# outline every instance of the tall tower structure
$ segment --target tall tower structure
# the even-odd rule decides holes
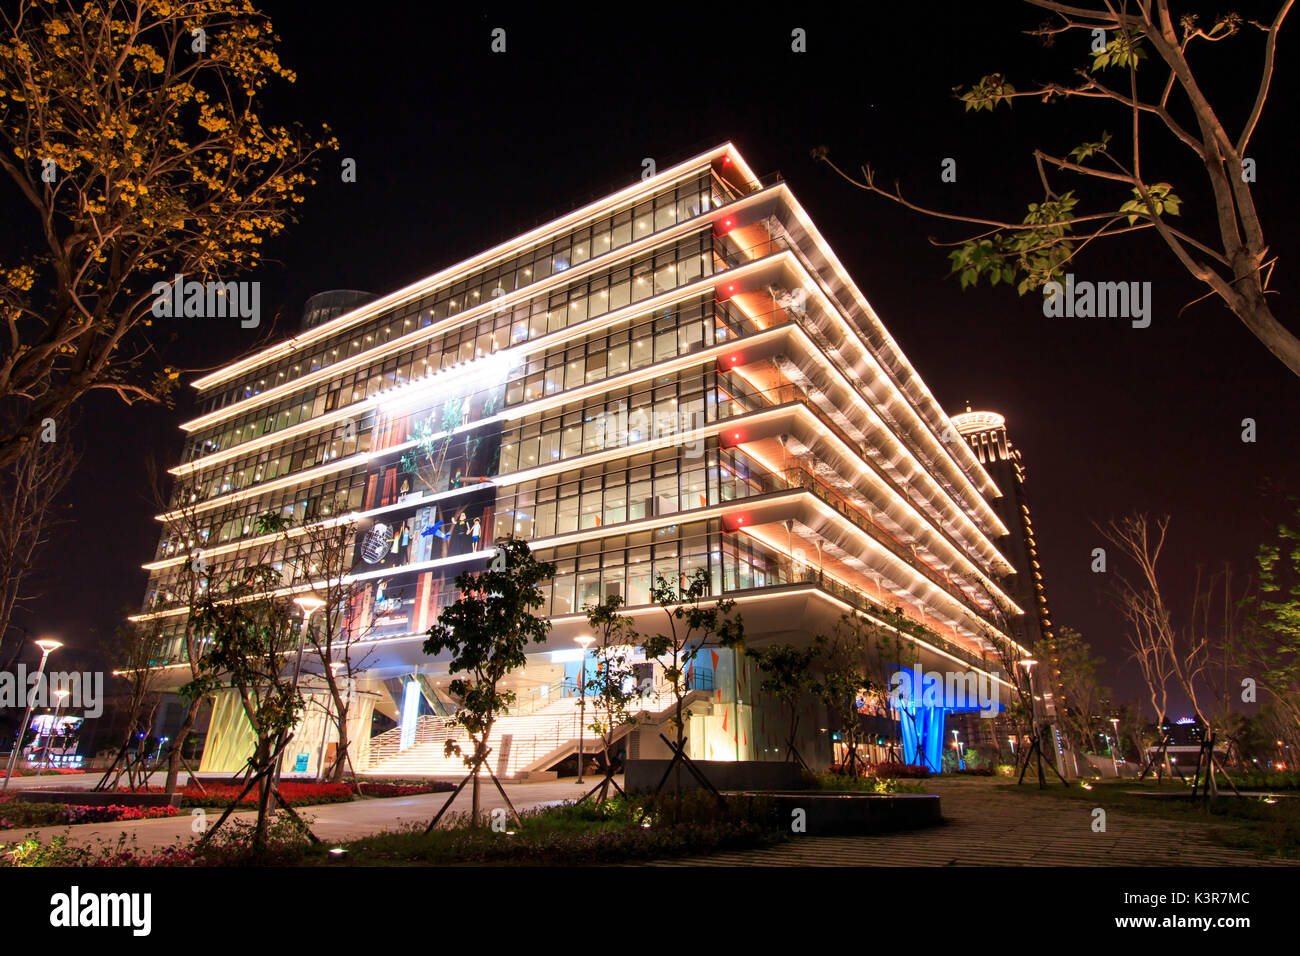
[[[1052,623],[1025,485],[1026,471],[1020,451],[1012,445],[1007,435],[1005,416],[994,412],[972,410],[968,403],[965,411],[951,417],[953,425],[985,470],[1003,492],[1001,497],[988,500],[1010,533],[998,541],[999,548],[1015,567],[1015,574],[1005,587],[1025,613],[1009,623],[1018,643],[1031,650],[1051,646],[1053,639]],[[1034,673],[1034,692],[1041,697],[1039,717],[1051,726],[1058,767],[1065,774],[1064,743],[1056,729],[1055,682],[1051,660],[1042,660]]]

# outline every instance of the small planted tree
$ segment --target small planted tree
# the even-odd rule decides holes
[[[624,600],[620,595],[612,595],[603,602],[585,607],[588,623],[597,636],[594,651],[596,662],[595,672],[586,682],[585,690],[592,703],[594,717],[589,727],[602,741],[603,779],[582,800],[598,792],[597,804],[604,804],[610,786],[623,793],[613,778],[616,769],[613,757],[613,742],[616,731],[637,720],[631,708],[640,695],[635,683],[631,652],[636,636],[629,619],[618,612]]]
[[[735,602],[730,599],[711,599],[711,577],[707,569],[698,568],[680,584],[658,574],[651,590],[651,601],[663,610],[667,625],[661,633],[641,635],[641,645],[648,659],[660,661],[674,698],[674,716],[669,720],[676,739],[668,741],[673,757],[656,791],[660,791],[675,768],[675,791],[680,794],[680,766],[683,762],[703,786],[713,789],[685,754],[684,698],[689,691],[688,672],[701,651],[710,647],[738,648],[743,642],[744,631],[741,616],[733,614]]]
[[[761,651],[749,652],[761,674],[760,687],[763,691],[774,694],[788,714],[786,760],[796,762],[806,770],[812,771],[796,747],[799,720],[799,707],[804,695],[814,685],[813,666],[821,651],[817,645],[805,648],[797,648],[789,644],[778,644]]]
[[[159,699],[158,686],[162,675],[157,663],[162,657],[164,640],[160,623],[156,620],[128,622],[116,629],[114,640],[114,658],[119,662],[121,678],[128,684],[123,736],[112,763],[96,786],[96,790],[116,789],[123,775],[127,776],[129,787],[134,790],[139,769],[147,770],[146,747],[137,746],[136,759],[132,760],[132,747],[150,726]]]
[[[200,676],[180,689],[187,698],[211,694],[228,685],[236,691],[255,740],[247,771],[249,778],[242,792],[203,838],[209,839],[253,786],[258,786],[257,818],[252,837],[252,856],[259,857],[266,849],[268,822],[275,790],[274,771],[304,708],[296,683],[296,656],[299,627],[295,605],[279,593],[283,574],[272,564],[246,566],[240,579],[219,595],[208,591],[195,610],[198,626],[211,640],[201,660]],[[258,520],[259,534],[275,534],[283,532],[284,518],[269,513]],[[302,822],[286,805],[285,809],[298,823]]]
[[[864,763],[858,752],[862,736],[858,702],[861,695],[879,687],[872,678],[867,645],[868,636],[861,615],[850,612],[837,621],[830,635],[817,635],[814,646],[818,665],[818,672],[811,689],[820,698],[833,722],[838,724],[845,754],[838,767],[842,772],[857,776]]]
[[[292,543],[297,584],[306,583],[310,594],[324,602],[319,611],[319,625],[309,630],[307,636],[308,650],[320,666],[330,702],[328,713],[338,737],[335,759],[328,772],[323,764],[319,769],[320,776],[340,784],[350,763],[349,748],[350,744],[349,725],[356,675],[365,668],[370,656],[362,646],[374,623],[362,627],[351,613],[351,604],[368,585],[351,578],[357,527],[355,520],[308,520]]]
[[[426,829],[431,831],[467,783],[472,782],[471,824],[478,826],[480,805],[480,772],[485,768],[514,816],[519,819],[503,787],[486,763],[490,750],[488,744],[494,723],[516,698],[513,692],[499,687],[504,677],[525,664],[528,645],[545,641],[551,623],[536,613],[545,602],[539,584],[554,575],[555,565],[535,559],[526,541],[512,536],[503,540],[484,571],[465,571],[454,580],[460,596],[441,612],[423,647],[427,655],[451,652],[449,690],[461,703],[455,719],[471,737],[472,753],[464,754],[456,741],[448,740],[445,751],[463,756],[468,773]]]

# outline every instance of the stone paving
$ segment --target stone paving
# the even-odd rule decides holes
[[[306,807],[299,810],[321,840],[328,843],[338,843],[414,823],[427,823],[445,803],[449,794],[444,792],[404,797],[366,800]],[[151,850],[184,843],[196,834],[194,811],[184,808],[177,817],[101,824],[84,824],[73,827],[26,828],[0,831],[0,844],[12,843],[35,831],[43,841],[66,832],[75,843],[90,843],[105,840],[115,843],[124,832],[140,850]],[[580,787],[571,779],[566,781],[507,785],[506,791],[517,810],[522,810],[565,800],[575,800],[587,791],[595,781]],[[485,812],[506,804],[490,781],[485,781],[481,794],[481,806]],[[471,797],[468,785],[458,796],[450,812],[469,811]],[[241,811],[232,818],[248,821],[256,820],[255,811]],[[215,823],[222,810],[204,810],[208,821]],[[59,780],[59,790],[67,783]]]
[[[1275,859],[1222,846],[1209,835],[1213,826],[1108,810],[1105,833],[1093,833],[1090,803],[1009,791],[990,778],[937,778],[925,782],[931,791],[940,794],[946,825],[920,831],[861,837],[802,837],[781,845],[760,850],[720,853],[705,857],[659,861],[662,866],[1112,866],[1297,866],[1300,861]]]

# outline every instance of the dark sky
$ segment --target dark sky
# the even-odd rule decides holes
[[[849,170],[866,160],[918,202],[978,215],[1017,219],[1040,194],[1031,154],[1036,145],[1058,156],[1107,129],[1121,137],[1128,117],[1091,107],[1045,107],[1028,99],[990,113],[964,113],[951,88],[1001,70],[1022,88],[1086,63],[1085,39],[1062,40],[1051,50],[1018,31],[1043,17],[1005,2],[970,13],[909,18],[880,8],[782,20],[737,11],[727,22],[689,6],[636,18],[634,30],[617,22],[432,12],[427,4],[388,4],[367,16],[330,17],[311,4],[267,4],[298,82],[275,93],[267,108],[278,118],[330,124],[342,143],[302,208],[301,221],[272,246],[279,263],[261,270],[263,315],[278,312],[286,335],[308,294],[337,286],[389,292],[639,178],[644,156],[662,167],[730,139],[759,174],[780,171],[946,410],[956,412],[967,402],[1006,414],[1012,442],[1022,449],[1054,623],[1078,628],[1108,660],[1107,675],[1122,697],[1137,690],[1138,679],[1123,659],[1121,623],[1105,601],[1106,577],[1089,573],[1090,550],[1100,543],[1092,524],[1136,509],[1175,516],[1165,571],[1176,600],[1185,604],[1196,562],[1247,569],[1257,544],[1283,512],[1266,487],[1300,488],[1300,383],[1213,300],[1179,311],[1202,292],[1153,235],[1091,248],[1074,265],[1081,279],[1153,282],[1154,318],[1146,330],[1119,319],[1045,319],[1040,295],[983,287],[962,292],[930,237],[961,239],[961,226],[929,220],[854,189],[808,157],[819,143]],[[158,530],[145,488],[145,458],[175,463],[188,409],[132,408],[96,400],[76,429],[86,457],[69,493],[76,520],[46,552],[46,594],[28,623],[88,650],[112,631],[124,607],[139,605]],[[1291,148],[1297,66],[1285,43],[1273,95],[1250,153],[1258,163],[1257,195],[1277,265],[1275,313],[1294,328],[1299,281]],[[1250,36],[1214,46],[1205,77],[1235,131],[1257,75],[1260,43]],[[197,368],[231,360],[253,342],[235,323],[179,321],[168,360]],[[1205,229],[1205,176],[1149,127],[1146,175],[1171,181],[1184,200],[1185,226]],[[358,182],[340,183],[339,158],[356,158]],[[506,54],[489,53],[489,31],[507,29]],[[807,54],[790,53],[790,30],[807,29]],[[944,157],[957,159],[957,183],[939,182]],[[1240,421],[1257,420],[1258,443],[1242,443]],[[1096,188],[1058,175],[1059,188]]]

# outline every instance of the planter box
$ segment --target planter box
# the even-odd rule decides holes
[[[751,792],[735,795],[760,797],[771,802],[783,826],[790,826],[796,820],[802,820],[803,829],[796,835],[857,835],[917,829],[942,824],[939,796],[920,794],[872,794],[859,792],[805,791],[793,793]]]
[[[772,761],[698,761],[692,761],[711,784],[719,790],[771,790],[788,791],[805,789],[800,768],[797,763]],[[669,759],[633,759],[626,762],[624,787],[630,791],[653,791],[670,763]],[[696,789],[701,786],[690,770],[681,766],[681,785],[683,789]],[[666,787],[674,785],[671,777]]]

